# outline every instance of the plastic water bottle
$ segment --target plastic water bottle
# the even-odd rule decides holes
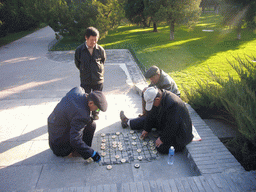
[[[168,159],[168,161],[167,161],[169,165],[173,165],[174,161],[174,158],[175,150],[173,146],[171,146],[169,150]]]

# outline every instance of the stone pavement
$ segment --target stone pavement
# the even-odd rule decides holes
[[[72,88],[79,85],[79,73],[73,62],[74,51],[56,52],[48,52],[47,47],[54,40],[55,36],[51,28],[47,27],[16,41],[0,48],[0,114],[1,118],[0,125],[0,191],[251,191],[256,190],[256,176],[254,171],[246,172],[193,109],[188,105],[193,123],[201,137],[203,141],[192,142],[183,153],[176,153],[174,166],[168,166],[166,162],[166,155],[161,155],[156,161],[141,163],[140,169],[135,169],[133,164],[114,165],[112,170],[107,170],[106,167],[93,162],[88,162],[81,158],[74,158],[68,157],[62,158],[54,156],[48,145],[47,124],[46,119],[60,99]],[[128,133],[129,129],[122,129],[120,124],[119,115],[120,110],[124,110],[127,117],[136,117],[141,111],[141,98],[138,93],[147,85],[142,74],[128,50],[107,50],[107,62],[105,68],[105,80],[104,89],[110,108],[104,113],[100,113],[100,119],[97,123],[96,136],[102,133],[107,133],[119,131]],[[94,141],[92,147],[96,147]]]

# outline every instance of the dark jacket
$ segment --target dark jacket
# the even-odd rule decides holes
[[[159,81],[155,85],[151,83],[149,86],[155,86],[160,89],[164,89],[169,91],[177,95],[178,96],[180,96],[180,91],[179,91],[177,86],[174,80],[167,74],[162,70],[160,70],[160,77]]]
[[[87,95],[82,88],[76,87],[69,91],[62,99],[57,105],[52,113],[48,118],[48,126],[49,140],[50,146],[67,146],[66,149],[70,145],[72,149],[76,149],[81,156],[86,159],[92,156],[94,150],[85,143],[82,139],[83,135],[83,131],[86,125],[91,122],[90,117],[90,110],[88,106],[88,101],[86,97]]]
[[[97,43],[95,47],[94,46],[93,54],[91,55],[88,50],[84,42],[83,44],[78,47],[77,48],[75,52],[75,63],[80,72],[80,76],[81,84],[90,85],[95,85],[100,84],[104,82],[104,65],[106,58],[105,50],[99,45]]]
[[[189,114],[189,112],[183,101],[177,96],[169,91],[164,90],[163,93],[161,102],[159,107],[153,107],[152,109],[146,118],[145,123],[145,131],[150,132],[152,128],[152,125],[156,125],[158,130],[160,130],[160,139],[164,144],[168,144],[174,141],[179,146],[183,147],[192,141],[193,137],[192,132],[192,123]]]

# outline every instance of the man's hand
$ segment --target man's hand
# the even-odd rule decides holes
[[[148,135],[148,132],[144,130],[143,129],[142,135],[141,133],[140,139],[144,140],[144,137],[145,139]]]
[[[97,153],[99,152],[94,151],[93,156],[92,154],[92,159],[96,162],[100,162],[101,158],[101,156]]]
[[[160,140],[160,137],[158,137],[158,138],[155,143],[156,143],[156,147],[158,147],[162,144],[164,143]]]

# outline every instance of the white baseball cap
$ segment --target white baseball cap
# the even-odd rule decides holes
[[[158,93],[158,90],[157,89],[153,87],[149,87],[149,89],[148,87],[144,93],[144,99],[146,103],[145,109],[148,111],[150,111],[151,110],[153,106],[154,100],[156,97]]]

